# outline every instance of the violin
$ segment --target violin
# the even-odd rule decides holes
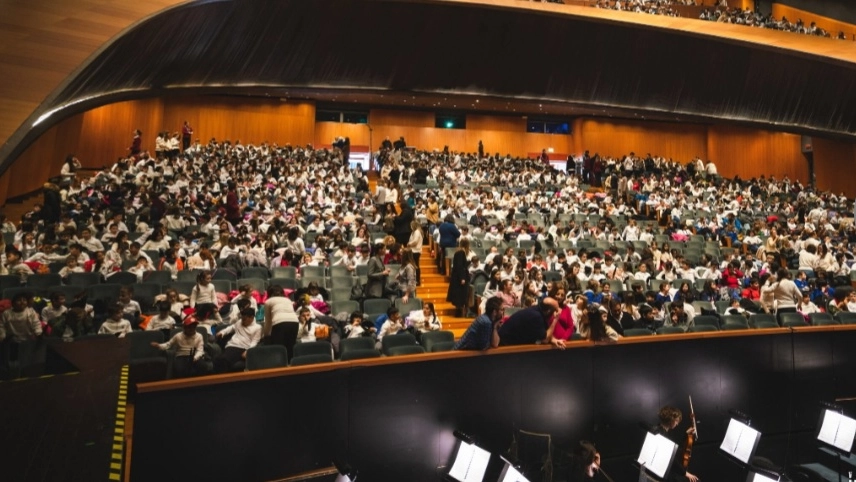
[[[693,408],[691,396],[689,396],[689,401],[690,409],[689,416],[692,423],[692,430],[688,431],[687,436],[686,445],[682,460],[682,466],[686,469],[688,466],[692,453],[692,449],[694,442],[698,440],[697,427],[697,423]]]

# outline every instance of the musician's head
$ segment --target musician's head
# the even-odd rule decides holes
[[[660,424],[669,430],[676,428],[682,419],[682,413],[679,409],[669,406],[665,406],[660,410],[659,415]]]

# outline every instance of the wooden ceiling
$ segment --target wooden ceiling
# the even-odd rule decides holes
[[[183,4],[184,0],[4,0],[0,4],[0,98],[0,145],[4,145],[26,119],[88,59],[113,38],[141,20],[174,5]]]
[[[0,161],[10,161],[12,151],[31,140],[38,132],[32,129],[33,120],[54,106],[55,101],[74,101],[67,88],[92,60],[96,59],[130,28],[165,9],[185,4],[199,5],[228,3],[232,0],[189,1],[175,0],[0,0],[0,133]],[[685,19],[654,16],[573,6],[512,0],[425,0],[412,3],[445,3],[465,6],[480,5],[486,12],[519,9],[541,12],[548,18],[558,15],[585,20],[589,24],[641,27],[640,31],[679,32],[687,41],[709,39],[716,43],[741,45],[776,54],[786,53],[789,58],[811,58],[835,69],[843,67],[848,72],[856,65],[856,47],[855,43]],[[591,48],[585,45],[549,46],[557,62],[563,62],[563,55]],[[817,77],[817,86],[822,90],[824,74],[822,70],[810,74]],[[656,56],[668,56],[670,51],[651,53],[652,62],[662,62]],[[97,96],[99,92],[86,91],[85,81],[81,92]],[[519,67],[533,72],[537,66],[526,65]],[[747,62],[758,60],[755,55],[745,57]],[[393,0],[393,3],[410,3],[414,0]],[[367,8],[378,2],[365,0]],[[537,42],[533,42],[532,49],[538,49]],[[250,1],[243,6],[256,5]],[[444,35],[441,27],[437,35]],[[162,12],[167,17],[173,12]],[[106,97],[101,103],[112,100]],[[728,70],[728,63],[721,66]]]

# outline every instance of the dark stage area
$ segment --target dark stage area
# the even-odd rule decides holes
[[[762,433],[757,453],[780,466],[823,460],[813,438],[821,401],[831,402],[856,395],[855,331],[844,326],[790,331],[785,329],[716,334],[704,337],[662,336],[605,346],[578,343],[564,351],[537,347],[500,349],[486,354],[455,353],[342,363],[141,385],[137,395],[131,481],[163,480],[163,466],[171,466],[170,480],[273,480],[329,465],[335,457],[345,459],[360,472],[360,481],[436,481],[447,468],[456,443],[454,429],[473,435],[484,449],[505,454],[517,429],[551,434],[558,451],[582,439],[594,441],[603,456],[603,466],[616,481],[634,480],[638,473],[632,464],[645,436],[639,422],[655,423],[658,409],[667,403],[688,411],[687,395],[692,395],[700,433],[689,469],[706,481],[744,481],[747,475],[718,450],[730,417],[727,411],[737,408],[752,417],[752,426]],[[164,426],[185,427],[171,436],[172,443],[182,451],[163,451]],[[206,460],[206,464],[181,464],[181,460]],[[193,407],[192,416],[173,407]],[[843,402],[847,413],[856,408]],[[216,452],[229,457],[211,457]]]

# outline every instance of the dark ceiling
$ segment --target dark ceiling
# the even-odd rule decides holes
[[[606,115],[673,120],[749,123],[778,129],[852,139],[856,132],[856,76],[852,64],[767,47],[693,35],[688,33],[550,12],[437,1],[367,0],[227,0],[191,3],[146,20],[109,45],[49,102],[63,116],[115,100],[189,90],[252,95],[265,95],[381,105],[433,107],[450,99],[455,109],[572,115]]]

